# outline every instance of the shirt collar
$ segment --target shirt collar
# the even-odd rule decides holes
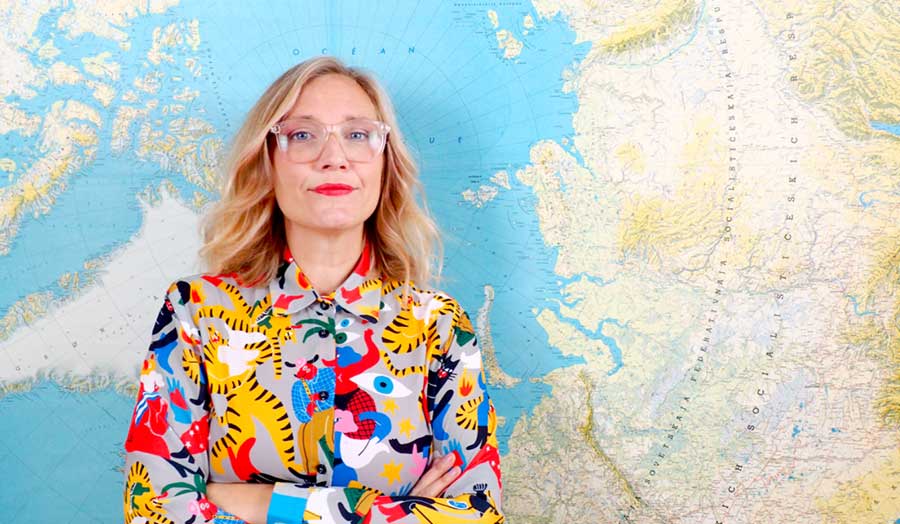
[[[286,316],[302,310],[317,302],[321,303],[336,304],[345,310],[369,322],[377,322],[379,316],[382,293],[382,278],[378,277],[367,279],[373,262],[372,249],[367,239],[362,252],[353,270],[341,285],[331,294],[321,295],[313,288],[311,283],[290,252],[289,248],[285,248],[282,262],[275,277],[269,284],[269,291],[272,298],[273,314]]]

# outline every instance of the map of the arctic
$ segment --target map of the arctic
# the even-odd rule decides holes
[[[218,164],[251,104],[282,71],[306,58],[326,53],[375,72],[392,96],[405,135],[419,162],[428,203],[442,229],[446,250],[443,289],[461,301],[475,322],[497,413],[508,523],[900,523],[900,61],[900,3],[856,0],[674,0],[599,2],[593,0],[206,2],[191,0],[10,0],[0,3],[0,466],[0,516],[5,523],[106,523],[122,521],[123,443],[156,311],[171,280],[199,272],[197,220],[218,194]]]

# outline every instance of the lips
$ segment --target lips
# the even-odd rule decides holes
[[[313,191],[320,194],[328,196],[338,196],[347,194],[353,191],[353,187],[345,184],[334,184],[331,183],[327,184],[323,184],[313,188]]]

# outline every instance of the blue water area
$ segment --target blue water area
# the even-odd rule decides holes
[[[900,197],[900,192],[896,191],[882,190],[870,190],[860,193],[858,200],[863,209],[868,209],[877,203],[884,202],[891,204],[897,200],[897,197]]]
[[[793,429],[792,430],[792,438],[796,437],[801,431],[800,427],[798,425],[794,425]]]
[[[888,132],[895,135],[900,136],[900,123],[891,123],[875,121],[871,121],[870,126],[874,129]]]
[[[568,324],[586,336],[587,338],[601,341],[608,349],[614,366],[607,372],[607,376],[611,376],[618,372],[623,366],[622,354],[621,349],[615,339],[603,333],[603,326],[608,323],[621,328],[627,328],[627,324],[623,324],[618,320],[614,318],[604,318],[600,320],[596,329],[590,330],[580,323],[577,319],[568,317],[562,314],[559,307],[559,301],[549,305],[561,321]]]
[[[84,394],[69,391],[52,382],[40,382],[28,393],[10,394],[0,399],[0,418],[3,422],[3,429],[0,433],[0,463],[8,480],[0,491],[0,503],[5,522],[21,523],[56,522],[121,522],[123,475],[121,468],[124,460],[123,443],[134,400],[120,395],[108,389]]]
[[[839,433],[842,431],[839,428],[833,427],[831,429],[832,434],[833,433]]]
[[[859,304],[855,296],[847,295],[853,305],[854,314],[858,316],[865,316],[874,315],[877,313],[871,310],[867,310],[861,311],[859,308]]]

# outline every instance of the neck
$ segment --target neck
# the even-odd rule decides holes
[[[319,294],[327,294],[332,292],[345,281],[354,268],[364,248],[363,225],[349,230],[330,231],[312,230],[299,227],[287,221],[285,225],[288,246],[296,262]]]

